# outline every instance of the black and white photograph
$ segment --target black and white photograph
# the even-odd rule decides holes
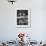
[[[30,17],[31,19],[30,15],[31,17],[30,13],[30,9],[17,9],[17,12],[16,21],[17,19],[16,23],[17,27],[29,27],[30,25]]]
[[[28,10],[17,10],[17,25],[28,25]]]

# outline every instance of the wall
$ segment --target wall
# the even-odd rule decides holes
[[[45,22],[46,18],[46,14],[45,11],[46,13],[45,6],[45,0],[44,1],[42,0],[17,0],[16,4],[15,2],[13,6],[11,3],[7,2],[7,0],[0,0],[0,40],[12,40],[10,39],[15,40],[15,38],[16,38],[18,33],[22,31],[30,34],[32,39],[35,40],[39,41],[42,40],[46,40],[45,34],[46,36],[46,30],[45,32],[46,28],[46,20]],[[31,28],[16,28],[16,8],[31,8]]]

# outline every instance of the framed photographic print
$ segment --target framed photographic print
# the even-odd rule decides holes
[[[16,9],[16,27],[21,28],[31,27],[31,13],[30,9],[26,8],[20,8]]]

